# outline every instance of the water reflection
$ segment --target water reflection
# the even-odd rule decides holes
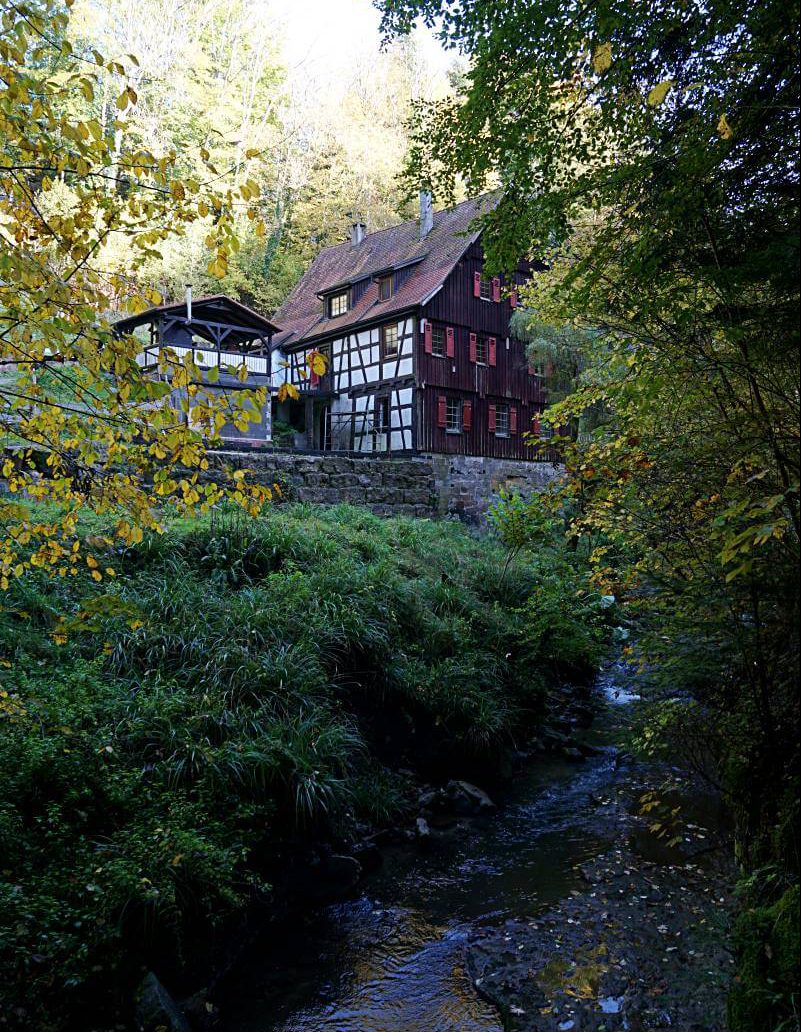
[[[580,884],[577,866],[600,852],[606,844],[595,831],[598,802],[617,776],[612,750],[577,766],[558,759],[541,765],[520,781],[498,815],[478,820],[435,838],[425,854],[404,848],[386,852],[383,868],[366,883],[365,895],[353,902],[336,905],[292,927],[276,928],[251,954],[224,1009],[224,1029],[228,1032],[458,1032],[503,1032],[497,1012],[478,997],[463,967],[464,946],[469,930],[477,924],[498,922],[509,916],[533,915],[557,902]]]

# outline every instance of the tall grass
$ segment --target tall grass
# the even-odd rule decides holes
[[[389,819],[406,805],[407,783],[394,767],[446,772],[449,765],[489,761],[533,731],[547,716],[550,688],[594,670],[600,649],[598,610],[567,555],[552,550],[503,570],[504,551],[489,538],[478,540],[456,524],[379,518],[356,508],[287,506],[248,522],[227,512],[196,522],[174,521],[165,534],[114,554],[117,580],[99,586],[89,579],[17,583],[4,600],[0,618],[2,676],[0,754],[5,786],[0,802],[0,943],[4,988],[29,1027],[66,1028],[82,1001],[92,998],[114,1011],[114,990],[123,991],[145,963],[178,964],[199,936],[263,890],[266,871],[299,842],[346,834],[359,822]]]

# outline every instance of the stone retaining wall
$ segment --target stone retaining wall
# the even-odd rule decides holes
[[[404,515],[422,517],[455,516],[473,523],[483,523],[488,508],[501,488],[527,495],[541,489],[558,475],[558,468],[552,464],[464,456],[424,455],[392,458],[367,455],[221,451],[213,453],[213,461],[252,470],[254,479],[265,484],[279,483],[289,499],[308,503],[325,504],[347,503],[366,506],[379,515]]]
[[[428,457],[433,467],[439,515],[456,515],[468,522],[483,523],[491,503],[497,500],[501,489],[527,497],[543,488],[561,475],[559,467],[549,462],[530,462],[485,457],[434,455]]]

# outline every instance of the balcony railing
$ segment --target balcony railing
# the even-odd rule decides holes
[[[181,359],[186,355],[191,353],[193,362],[201,369],[220,368],[230,367],[237,368],[244,362],[249,373],[259,376],[267,376],[269,371],[269,357],[262,355],[244,355],[240,353],[230,353],[207,348],[192,348],[170,345],[163,345],[170,348],[177,358]],[[136,358],[137,364],[146,369],[157,366],[159,353],[163,347],[154,346],[145,348]]]

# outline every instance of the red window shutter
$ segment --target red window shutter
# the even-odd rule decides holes
[[[480,299],[481,293],[481,273],[477,271],[473,273],[473,296]]]
[[[462,423],[464,431],[470,431],[472,424],[472,400],[466,400],[463,402],[462,417]]]
[[[469,358],[470,362],[475,363],[477,362],[477,335],[474,333],[469,333]]]
[[[494,433],[496,429],[496,404],[491,402],[488,406],[488,427],[489,431]]]
[[[431,354],[432,352],[432,326],[430,322],[426,320],[424,323],[424,348],[425,352]]]
[[[512,289],[510,296],[510,305],[514,310],[518,305],[518,293],[516,289]]]
[[[492,280],[492,298],[493,302],[498,303],[501,301],[501,282],[499,277],[494,277]]]
[[[488,362],[489,366],[497,366],[497,343],[496,338],[490,337],[488,340]]]
[[[510,434],[517,434],[517,406],[510,406],[509,413],[509,430]]]
[[[454,331],[453,327],[446,327],[446,355],[451,358],[455,356],[455,352]]]
[[[536,412],[532,418],[532,433],[539,437],[541,431],[541,426],[540,413]]]
[[[446,428],[446,397],[443,395],[438,395],[437,400],[437,424],[439,428]]]

